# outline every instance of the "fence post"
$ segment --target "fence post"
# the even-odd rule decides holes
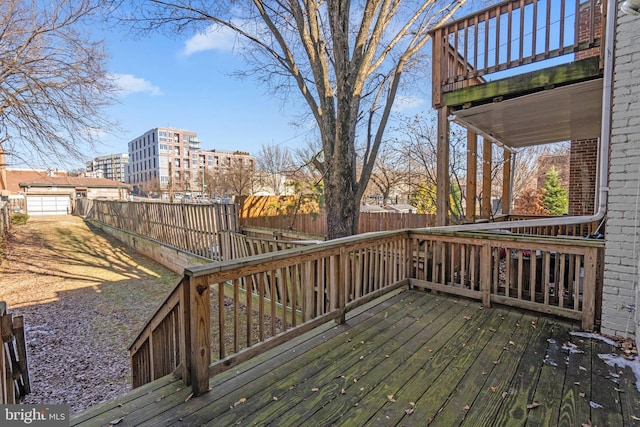
[[[480,252],[480,288],[483,307],[490,307],[491,284],[492,274],[491,276],[492,260],[491,244],[487,242],[482,245]]]
[[[194,396],[198,396],[209,391],[209,367],[211,363],[210,310],[210,288],[206,276],[193,278],[190,274],[188,282],[184,284],[188,286],[189,302],[190,309],[188,314],[189,330],[186,336],[188,340],[187,345],[189,352],[190,380]],[[224,311],[224,306],[219,308]]]

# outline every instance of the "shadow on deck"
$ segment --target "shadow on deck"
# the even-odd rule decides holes
[[[640,393],[636,388],[636,379],[630,367],[608,366],[606,362],[617,349],[606,342],[570,334],[577,326],[543,316],[499,308],[483,309],[479,302],[412,290],[399,291],[350,312],[346,323],[338,326],[330,322],[210,379],[211,391],[199,397],[191,397],[191,389],[172,374],[136,389],[127,395],[79,414],[71,420],[71,425],[92,426],[115,424],[119,426],[218,425],[397,425],[420,426],[429,425],[578,425],[640,425]]]

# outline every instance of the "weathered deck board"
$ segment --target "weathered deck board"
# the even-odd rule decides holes
[[[589,421],[594,425],[640,425],[640,395],[630,368],[608,367],[597,355],[614,352],[614,348],[606,343],[568,334],[576,327],[552,319],[502,308],[483,309],[477,302],[415,291],[406,291],[357,309],[342,325],[329,324],[301,336],[211,379],[212,391],[196,398],[188,398],[190,390],[172,376],[150,383],[116,400],[87,411],[72,419],[72,425],[108,425],[110,421],[121,419],[117,426],[268,425],[380,425],[433,426],[475,425],[514,426],[579,425]],[[575,344],[577,352],[569,353],[567,343]],[[603,408],[592,408],[590,401],[598,403]],[[528,408],[534,402],[540,406]]]

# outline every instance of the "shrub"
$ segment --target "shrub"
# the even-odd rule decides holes
[[[28,214],[17,213],[13,213],[12,215],[11,213],[11,224],[14,225],[22,225],[26,223],[29,217]]]

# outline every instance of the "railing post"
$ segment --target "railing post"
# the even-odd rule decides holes
[[[492,276],[491,274],[492,262],[491,243],[486,243],[482,245],[480,252],[480,288],[483,307],[490,307],[491,283]]]
[[[190,367],[190,381],[193,393],[196,397],[208,391],[209,391],[209,367],[211,363],[210,310],[210,288],[206,276],[200,277],[196,277],[190,276],[188,285],[189,301],[190,310],[188,314],[189,330],[187,348],[189,349]]]
[[[597,254],[598,248],[588,248],[584,256],[584,262],[583,266],[584,270],[584,274],[582,282],[583,293],[582,310],[582,329],[586,331],[592,331],[594,327],[596,291],[596,284]]]

